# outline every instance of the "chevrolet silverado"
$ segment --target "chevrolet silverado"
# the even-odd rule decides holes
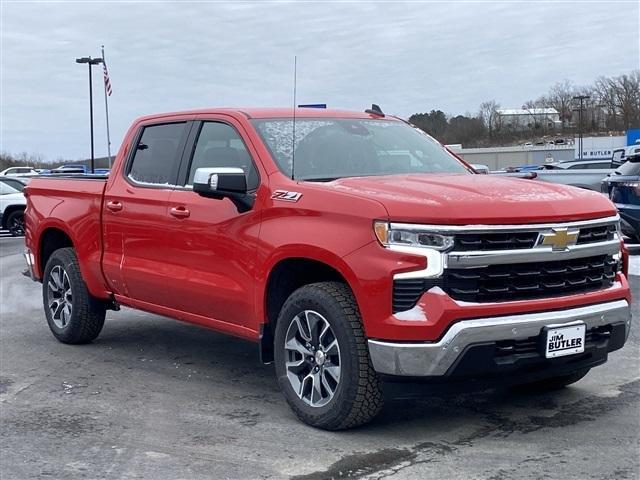
[[[383,380],[457,381],[496,380],[542,389],[557,388],[576,382],[626,342],[630,326],[630,291],[626,276],[628,257],[620,239],[619,218],[612,203],[600,193],[530,180],[478,174],[431,137],[399,118],[384,115],[379,109],[357,112],[300,108],[293,109],[209,109],[142,117],[131,125],[109,175],[35,178],[27,188],[25,257],[30,277],[42,283],[44,312],[51,332],[61,343],[90,343],[102,331],[106,311],[123,305],[203,326],[257,342],[262,361],[274,363],[278,383],[288,404],[303,422],[332,431],[368,423],[383,408]]]

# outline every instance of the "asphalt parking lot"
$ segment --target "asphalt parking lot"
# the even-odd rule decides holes
[[[0,475],[3,480],[34,478],[274,479],[291,477],[301,479],[341,478],[478,479],[635,479],[640,477],[640,329],[634,326],[627,345],[574,386],[552,394],[524,395],[505,390],[459,393],[432,390],[410,400],[390,399],[380,417],[370,425],[349,432],[329,433],[305,426],[294,417],[278,391],[272,367],[259,364],[255,345],[157,316],[126,309],[109,313],[102,335],[91,345],[69,346],[58,343],[49,332],[42,312],[40,286],[21,275],[23,239],[0,238],[0,421]],[[640,276],[630,277],[636,294],[633,309],[635,319],[639,319]],[[640,275],[640,253],[637,248],[631,269]]]

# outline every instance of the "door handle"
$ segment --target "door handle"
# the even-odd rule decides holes
[[[106,204],[106,208],[111,211],[113,212],[117,212],[122,210],[123,209],[123,205],[121,202],[117,201],[108,201]]]
[[[170,210],[170,214],[175,217],[178,218],[188,218],[190,215],[190,211],[181,205],[180,207],[172,207]]]

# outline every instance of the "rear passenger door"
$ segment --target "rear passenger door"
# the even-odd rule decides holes
[[[245,171],[249,191],[255,191],[259,188],[260,178],[256,154],[251,144],[241,136],[241,126],[232,119],[210,119],[194,124],[192,132],[193,140],[191,150],[184,155],[180,184],[170,195],[169,208],[181,212],[183,216],[170,219],[169,226],[171,251],[175,254],[167,259],[174,276],[176,293],[173,308],[208,319],[208,323],[217,328],[241,334],[248,332],[244,328],[255,329],[254,295],[255,269],[260,221],[259,199],[249,212],[239,213],[235,205],[228,199],[204,198],[191,190],[196,168],[215,167],[232,167],[241,168]]]
[[[141,127],[130,151],[124,168],[114,174],[119,177],[108,184],[105,194],[103,210],[104,245],[103,271],[114,292],[145,303],[162,306],[171,304],[171,296],[174,291],[171,287],[171,263],[166,260],[176,254],[168,249],[170,232],[166,229],[171,217],[168,206],[170,195],[176,184],[181,159],[191,122],[180,121],[160,124],[149,124]]]

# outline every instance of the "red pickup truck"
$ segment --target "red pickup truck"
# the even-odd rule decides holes
[[[627,254],[620,240],[619,219],[612,203],[599,193],[523,179],[479,175],[432,138],[402,120],[373,109],[363,113],[300,108],[294,122],[291,109],[213,109],[148,116],[137,120],[128,131],[109,176],[36,178],[27,188],[25,256],[32,279],[42,282],[44,309],[49,327],[59,341],[75,344],[95,340],[103,327],[106,311],[124,305],[203,326],[257,342],[263,362],[274,362],[277,379],[285,397],[298,417],[312,426],[335,430],[357,426],[371,420],[383,406],[383,380],[495,380],[552,389],[575,382],[625,344],[630,328],[630,291],[626,277]]]

